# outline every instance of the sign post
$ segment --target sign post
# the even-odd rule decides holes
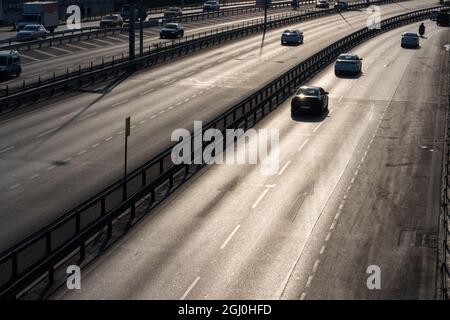
[[[125,120],[125,147],[124,166],[124,178],[123,197],[123,201],[125,201],[127,197],[127,144],[128,138],[130,135],[131,125],[131,121],[130,117],[127,117]]]

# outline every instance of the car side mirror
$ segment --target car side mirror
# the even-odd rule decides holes
[[[329,92],[324,92],[325,95],[329,95]]]

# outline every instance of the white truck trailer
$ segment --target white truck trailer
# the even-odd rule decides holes
[[[48,31],[53,32],[59,23],[59,18],[58,3],[54,1],[36,1],[34,2],[27,2],[23,4],[23,14],[21,18],[17,24],[17,28],[19,31],[25,26],[31,24],[42,24]]]

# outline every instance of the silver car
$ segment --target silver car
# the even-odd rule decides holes
[[[402,36],[401,43],[401,47],[404,48],[418,48],[420,47],[420,43],[419,36],[417,33],[404,33]]]
[[[335,73],[337,76],[347,74],[356,75],[361,73],[362,69],[362,60],[358,55],[350,53],[345,53],[347,54],[343,54],[339,55],[335,64]]]
[[[24,41],[35,40],[41,38],[46,38],[49,32],[46,29],[43,25],[37,24],[33,24],[31,25],[27,25],[20,30],[16,35],[16,39],[19,41]]]
[[[304,39],[303,32],[297,29],[290,29],[283,31],[281,38],[281,43],[282,45],[287,44],[303,44]]]

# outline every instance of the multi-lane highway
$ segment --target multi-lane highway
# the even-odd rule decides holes
[[[132,134],[129,140],[129,170],[137,167],[171,144],[170,135],[175,128],[191,128],[194,120],[206,121],[216,116],[270,80],[337,39],[365,26],[367,17],[364,11],[344,12],[345,20],[337,15],[306,22],[292,27],[300,27],[305,33],[305,45],[293,47],[280,46],[280,30],[269,31],[262,46],[260,36],[253,36],[154,68],[136,73],[121,81],[83,92],[77,92],[56,101],[46,102],[22,114],[11,116],[0,123],[0,165],[2,173],[0,184],[0,248],[5,249],[120,178],[123,172],[123,135],[124,117],[132,116]],[[384,18],[422,7],[434,5],[435,1],[415,0],[382,6]]]
[[[32,47],[29,51],[26,46],[20,50],[23,64],[23,72],[20,76],[1,83],[1,89],[7,85],[21,85],[23,81],[37,81],[39,77],[44,78],[52,76],[54,72],[61,74],[67,71],[78,70],[80,66],[85,69],[92,64],[97,65],[103,61],[107,62],[111,61],[113,56],[117,59],[123,54],[128,55],[128,51],[129,37],[127,32],[119,33],[97,38],[94,37],[81,41],[74,40],[70,42],[66,42],[60,45],[44,46],[37,48]],[[196,35],[239,25],[254,19],[260,18],[264,15],[262,11],[254,11],[254,12],[189,22],[182,24],[185,29],[185,37],[190,37]],[[150,27],[144,29],[144,53],[157,44],[161,45],[165,43],[171,44],[174,40],[163,40],[159,38],[159,33],[162,26]],[[281,14],[295,12],[290,8],[283,7],[271,9],[268,16],[269,18]],[[294,11],[300,13],[315,10],[314,5],[305,5],[300,8],[302,9]],[[82,25],[87,28],[96,24],[91,22]],[[139,43],[136,39],[136,50],[138,53]]]
[[[81,290],[58,292],[54,299],[318,299],[434,299],[436,295],[436,237],[439,209],[441,162],[447,107],[447,89],[448,54],[444,46],[450,43],[450,30],[426,21],[426,36],[417,50],[401,49],[400,42],[401,33],[417,30],[417,23],[384,34],[356,48],[354,52],[364,59],[362,76],[353,78],[337,78],[331,66],[307,83],[321,86],[331,93],[329,111],[324,117],[291,118],[289,100],[257,125],[256,129],[278,129],[280,133],[280,166],[278,174],[265,177],[256,165],[223,165],[209,166],[174,194],[130,233],[111,247],[105,254],[83,271]],[[163,98],[172,109],[154,109],[151,100],[136,106],[142,115],[150,108],[158,120],[150,127],[161,132],[173,125],[185,126],[193,119],[207,118],[221,103],[232,100],[228,94],[238,97],[245,87],[255,87],[255,75],[269,78],[275,68],[282,69],[290,60],[308,53],[308,44],[313,43],[316,50],[325,39],[324,29],[331,38],[344,34],[348,27],[334,18],[326,18],[335,27],[304,25],[306,40],[304,47],[277,48],[277,33],[270,34],[261,56],[253,60],[253,51],[237,55],[243,69],[241,76],[233,76],[236,71],[220,68],[222,75],[197,72],[194,79],[180,80],[170,86],[170,92],[182,91],[188,83],[199,88],[189,92],[206,100],[196,115],[190,116],[194,109],[189,101],[177,107],[171,97]],[[379,266],[381,273],[381,290],[369,290],[366,283],[369,276],[366,272],[369,266]],[[146,79],[144,73],[131,80],[144,93],[137,78]],[[351,14],[348,18],[356,26],[360,16]],[[215,77],[221,77],[220,84],[211,88]],[[166,118],[171,113],[176,115],[172,121],[162,123]],[[137,131],[152,131],[144,124]],[[221,96],[213,99],[208,96],[220,91]],[[247,50],[243,44],[237,44],[240,50]],[[268,51],[272,57],[264,59]]]

